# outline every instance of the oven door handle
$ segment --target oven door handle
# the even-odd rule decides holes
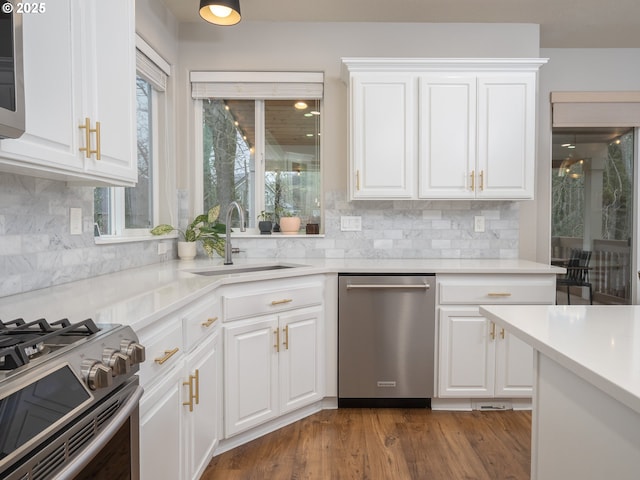
[[[70,480],[77,476],[82,470],[108,443],[132,414],[138,409],[140,400],[144,392],[142,386],[136,385],[135,390],[131,393],[126,402],[103,430],[99,432],[95,439],[83,449],[82,453],[73,461],[66,466],[57,476],[55,480]]]

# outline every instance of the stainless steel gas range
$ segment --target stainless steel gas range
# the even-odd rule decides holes
[[[130,327],[119,325],[97,325],[90,319],[73,323],[66,319],[50,322],[43,319],[30,322],[18,319],[0,323],[0,478],[8,480],[93,479],[139,479],[139,433],[138,406],[142,393],[136,373],[145,358],[145,350]]]

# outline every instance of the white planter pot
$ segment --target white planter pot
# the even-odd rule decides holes
[[[197,242],[188,242],[178,241],[178,257],[183,260],[191,260],[195,258],[196,254],[196,250]]]
[[[301,221],[299,217],[282,217],[279,222],[280,226],[281,233],[290,235],[299,233]]]

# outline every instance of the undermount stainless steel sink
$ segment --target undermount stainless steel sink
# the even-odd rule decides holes
[[[231,266],[217,267],[211,269],[195,271],[191,271],[191,273],[208,276],[230,274],[255,272],[295,268],[295,265],[287,265],[278,264],[274,265],[251,266],[243,267],[235,267]]]

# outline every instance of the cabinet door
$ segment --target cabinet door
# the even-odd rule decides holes
[[[224,339],[225,349],[224,353],[225,437],[231,436],[275,417],[278,413],[278,340],[279,330],[276,316],[268,316],[259,321],[252,320],[232,322],[224,327]]]
[[[495,391],[496,397],[524,397],[531,398],[533,391],[533,365],[534,353],[532,347],[516,337],[510,334],[503,329],[499,328],[496,345],[496,368]]]
[[[322,309],[316,308],[281,316],[279,320],[280,328],[280,352],[279,356],[280,410],[281,414],[320,400],[323,395],[322,345],[321,340],[322,336],[319,330],[321,322]]]
[[[374,74],[354,74],[351,79],[351,108],[350,113],[351,147],[351,173],[350,190],[352,199],[413,198],[415,189],[416,137],[415,76],[398,73],[394,74],[376,73]]]
[[[218,434],[221,402],[219,397],[221,377],[219,375],[219,368],[221,363],[219,359],[219,334],[215,333],[212,338],[208,339],[189,356],[187,362],[187,375],[183,384],[183,411],[186,421],[186,436],[184,457],[187,470],[186,479],[197,480],[202,474],[212,456],[219,439]],[[190,403],[189,394],[189,385],[184,385],[185,382],[192,385],[192,411],[186,403]]]
[[[495,358],[495,343],[492,338],[490,323],[487,319],[479,314],[477,308],[471,308],[465,309],[449,307],[441,307],[440,311],[439,348],[439,397],[493,397],[494,393]]]
[[[182,385],[182,376],[184,365],[181,361],[176,367],[170,370],[161,382],[155,385],[152,389],[146,390],[140,404],[140,459],[141,479],[178,479],[182,477],[183,468],[181,455],[182,449],[181,443],[183,427],[182,397],[181,393]]]
[[[123,0],[93,0],[84,4],[86,25],[90,26],[86,31],[84,80],[85,88],[86,116],[90,117],[92,123],[100,121],[100,141],[101,159],[97,160],[95,155],[86,160],[88,169],[94,174],[133,184],[137,181],[137,161],[135,145],[136,133],[135,118],[136,114],[135,91],[135,47],[134,2]]]
[[[534,73],[510,73],[497,76],[482,75],[478,77],[478,168],[480,176],[478,180],[477,198],[508,199],[533,198],[535,158],[536,98],[536,82]]]
[[[0,162],[20,165],[28,169],[50,168],[81,172],[84,167],[77,144],[78,124],[82,105],[76,95],[81,83],[79,49],[80,42],[79,30],[74,27],[79,15],[76,2],[71,0],[57,0],[46,4],[47,13],[23,15],[23,33],[26,131],[19,139],[7,139],[0,141],[0,157],[5,158]]]
[[[476,75],[454,74],[421,76],[419,83],[420,106],[419,183],[419,198],[474,198],[476,151]]]

